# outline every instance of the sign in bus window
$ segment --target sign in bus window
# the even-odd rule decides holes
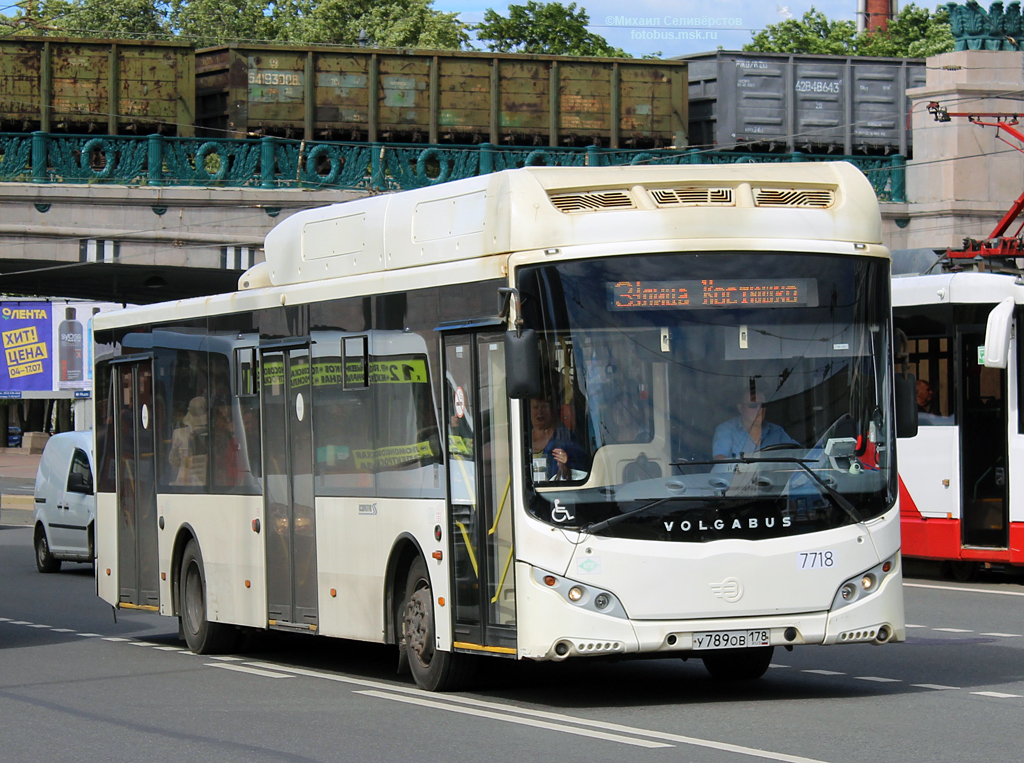
[[[345,337],[343,341],[345,375],[344,376],[344,389],[366,389],[369,385],[368,362],[368,351],[367,336]]]
[[[614,311],[661,309],[754,308],[773,307],[817,307],[817,279],[802,278],[780,279],[719,279],[707,278],[700,280],[626,280],[606,283],[608,298],[608,309]]]

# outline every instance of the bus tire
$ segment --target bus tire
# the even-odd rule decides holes
[[[707,670],[712,677],[718,680],[742,681],[759,679],[768,669],[774,650],[773,646],[761,647],[717,650],[701,656]]]
[[[180,629],[190,650],[197,654],[216,654],[231,650],[235,642],[237,633],[233,626],[208,621],[206,611],[206,584],[204,564],[198,544],[193,538],[186,546],[182,557],[181,570],[179,617]]]
[[[474,668],[470,656],[436,649],[436,642],[432,591],[427,567],[422,557],[417,557],[410,568],[400,611],[400,637],[399,646],[408,662],[409,668],[417,685],[428,691],[450,691],[460,689],[468,683]]]
[[[61,561],[53,556],[49,550],[48,541],[44,528],[40,526],[36,529],[35,544],[35,558],[38,571],[46,574],[58,572],[61,567]]]

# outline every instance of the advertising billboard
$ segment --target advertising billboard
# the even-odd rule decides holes
[[[31,300],[0,302],[0,338],[3,350],[3,361],[0,365],[0,398],[15,398],[90,397],[92,390],[92,317],[99,312],[122,309],[121,305],[113,303]]]

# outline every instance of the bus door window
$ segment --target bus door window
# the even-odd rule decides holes
[[[311,430],[314,411],[311,399],[311,357],[306,347],[278,350],[264,350],[261,357],[264,463],[264,498],[268,529],[266,536],[268,614],[270,619],[286,623],[315,624],[317,620],[315,525]]]
[[[159,604],[158,583],[158,557],[156,491],[154,468],[153,433],[155,427],[153,406],[152,361],[146,360],[117,366],[116,371],[119,377],[118,423],[115,438],[118,469],[117,473],[119,518],[118,529],[118,571],[121,602],[154,607]]]
[[[504,349],[500,334],[450,336],[445,338],[446,422],[450,516],[450,533],[452,537],[456,640],[479,644],[508,647],[515,644],[514,628],[515,622],[513,519],[511,488],[508,401],[505,391]]]

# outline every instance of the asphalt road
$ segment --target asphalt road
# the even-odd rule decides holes
[[[33,563],[29,528],[0,528],[0,759],[12,762],[44,760],[165,761],[438,761],[679,762],[788,761],[792,763],[1016,761],[1022,758],[1019,726],[1024,714],[1024,584],[996,577],[965,586],[929,576],[908,579],[905,591],[909,638],[904,645],[779,649],[765,678],[749,684],[723,684],[710,680],[699,661],[659,660],[606,663],[582,660],[555,665],[486,661],[483,685],[470,693],[426,694],[395,675],[392,648],[311,637],[272,635],[250,639],[242,653],[218,659],[191,655],[177,639],[176,621],[150,614],[118,613],[95,597],[91,567],[66,564],[58,575],[39,575]]]

